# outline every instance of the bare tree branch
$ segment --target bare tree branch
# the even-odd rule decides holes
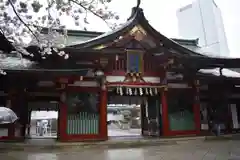
[[[39,41],[37,37],[27,24],[22,20],[15,8],[13,2],[12,4],[12,0],[8,0],[8,1],[12,8],[16,16],[17,16],[21,23],[23,23],[23,24],[31,33],[36,39],[39,43]]]

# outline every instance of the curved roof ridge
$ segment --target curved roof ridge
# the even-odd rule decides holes
[[[185,43],[189,44],[193,45],[198,46],[199,39],[197,38],[193,39],[189,39],[177,38],[169,38],[172,39],[174,41],[179,43],[180,42],[184,42],[182,43],[187,42]]]
[[[135,12],[133,11],[131,15],[128,19],[126,23],[125,23],[121,26],[118,29],[107,32],[104,33],[96,37],[89,40],[83,42],[76,45],[69,46],[67,47],[81,48],[85,48],[90,47],[94,45],[93,43],[97,41],[98,43],[98,44],[102,42],[111,37],[116,39],[118,37],[130,30],[130,28],[134,26],[137,23],[139,14],[141,14],[141,12],[143,12],[141,8],[140,8]]]
[[[156,38],[157,39],[158,39],[166,46],[184,54],[188,54],[198,56],[205,56],[200,53],[195,52],[183,46],[171,39],[163,35],[151,26],[148,21],[145,17],[143,11],[143,9],[135,7],[132,10],[132,14],[128,20],[124,25],[117,29],[113,31],[105,33],[92,39],[88,40],[76,45],[69,46],[67,47],[80,48],[92,48],[105,43],[113,41],[124,34],[131,30],[132,28],[138,24],[139,24],[149,33],[151,33],[151,36]]]

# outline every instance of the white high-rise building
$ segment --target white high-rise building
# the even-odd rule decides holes
[[[193,3],[183,7],[178,10],[177,13],[178,22],[179,34],[180,37],[186,39],[199,39],[199,47],[201,47],[201,52],[207,55],[229,56],[229,50],[225,33],[222,16],[220,10],[214,1],[215,0],[197,0],[193,2]]]

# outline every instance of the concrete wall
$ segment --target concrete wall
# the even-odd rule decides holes
[[[199,38],[199,46],[202,47],[202,52],[207,55],[216,55],[227,56],[229,55],[229,51],[222,18],[221,11],[213,0],[197,0],[193,2],[193,3],[181,8],[177,12],[179,35],[181,38],[190,39],[194,39]]]

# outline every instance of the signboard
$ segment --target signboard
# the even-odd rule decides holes
[[[132,50],[128,50],[127,53],[127,70],[128,74],[130,72],[143,73],[143,53],[140,51]]]

